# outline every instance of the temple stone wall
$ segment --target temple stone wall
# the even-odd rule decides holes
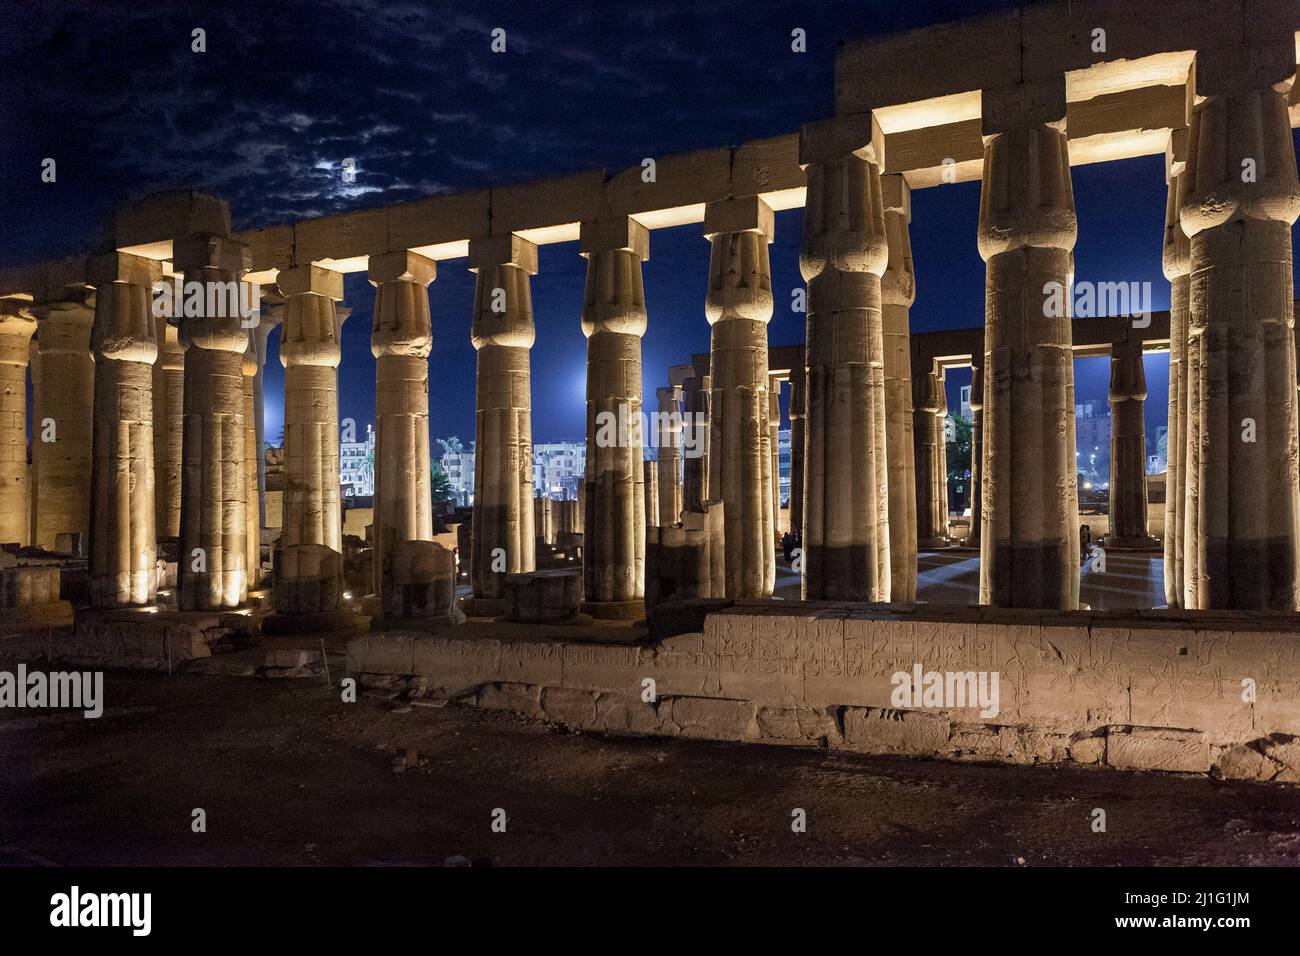
[[[348,645],[348,670],[363,682],[528,714],[580,729],[744,741],[794,743],[860,752],[1027,764],[1091,764],[1116,768],[1208,773],[1231,778],[1300,782],[1300,616],[1240,614],[1188,617],[1177,612],[1104,613],[790,603],[786,606],[741,603],[705,617],[702,631],[673,635],[654,645],[619,645],[539,639],[501,640],[386,634],[357,638]],[[925,671],[999,673],[998,714],[982,718],[979,709],[901,708],[893,706],[891,675],[921,664]],[[655,701],[643,701],[644,679],[654,679]]]

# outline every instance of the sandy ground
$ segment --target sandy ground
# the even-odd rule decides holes
[[[441,864],[454,854],[492,865],[607,864],[645,865],[890,864],[942,865],[1145,864],[1300,865],[1300,789],[1216,782],[1206,778],[1079,769],[1025,768],[868,757],[770,746],[576,735],[510,715],[453,706],[394,713],[394,705],[369,699],[347,705],[322,682],[110,673],[106,678],[107,710],[102,718],[0,711],[0,862],[78,864]],[[418,765],[396,774],[392,756],[411,747],[418,752]],[[493,833],[490,824],[494,808],[506,810],[506,833]],[[807,811],[807,833],[791,832],[793,809]],[[193,809],[206,810],[207,833],[191,832]],[[1107,833],[1092,832],[1093,809],[1106,810]]]

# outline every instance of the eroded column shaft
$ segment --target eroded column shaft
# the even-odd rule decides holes
[[[1076,224],[1064,126],[1064,82],[1058,81],[1033,90],[984,91],[984,162],[978,246],[987,264],[986,301],[981,568],[980,602],[1005,607],[1074,608],[1078,605],[1078,518],[1075,455],[1073,363],[1069,309],[1058,305],[1068,299]]]
[[[432,539],[431,468],[428,410],[429,381],[428,358],[432,345],[431,322],[427,289],[437,273],[434,261],[412,253],[394,253],[370,258],[370,281],[376,288],[371,349],[376,358],[376,423],[374,533],[374,566],[376,594],[385,594],[383,584],[391,579],[393,549],[404,542]]]
[[[1110,536],[1107,543],[1119,546],[1139,547],[1148,542],[1146,462],[1146,444],[1144,408],[1147,393],[1140,340],[1116,343],[1112,350],[1109,401],[1111,413],[1111,447],[1109,503]]]
[[[910,308],[915,299],[915,277],[910,242],[911,190],[900,174],[881,176],[889,263],[882,278],[882,328],[888,477],[891,578],[891,598],[895,601],[914,601],[916,596],[918,532],[917,478],[912,393],[910,333]]]
[[[260,505],[257,480],[257,432],[256,425],[257,409],[256,390],[258,367],[256,348],[253,338],[256,334],[255,328],[250,333],[248,346],[242,358],[242,386],[244,433],[245,510],[246,530],[245,536],[247,579],[247,587],[252,590],[261,584],[260,534]]]
[[[983,425],[983,397],[984,393],[983,352],[972,357],[972,371],[970,396],[971,420],[971,448],[970,471],[971,521],[967,546],[980,547],[983,521],[982,486]]]
[[[724,501],[726,582],[727,598],[770,597],[775,581],[775,523],[767,329],[773,310],[768,245],[772,237],[773,213],[760,199],[711,204],[706,210],[705,231],[711,243],[706,315],[712,327],[710,362],[711,380],[709,482],[709,498]]]
[[[658,514],[656,524],[662,527],[671,527],[680,521],[683,508],[682,450],[680,444],[682,429],[682,389],[678,386],[657,389],[658,409],[658,452],[656,474]]]
[[[1184,552],[1187,607],[1207,609],[1295,609],[1300,595],[1300,496],[1297,489],[1297,435],[1291,227],[1300,212],[1300,192],[1286,99],[1295,74],[1294,56],[1288,40],[1264,49],[1239,51],[1234,55],[1198,56],[1196,78],[1198,101],[1193,108],[1181,224],[1189,239],[1189,312],[1186,375],[1188,379],[1188,450]]]
[[[505,574],[534,571],[536,550],[533,503],[530,352],[535,339],[530,280],[537,270],[537,247],[514,235],[471,241],[471,267],[477,271],[472,339],[477,355],[475,494],[473,517],[471,582],[475,599],[504,599]]]
[[[40,375],[33,366],[33,405],[37,411],[31,430],[33,486],[32,543],[53,551],[60,533],[82,534],[84,547],[89,537],[94,389],[94,361],[89,349],[94,317],[93,308],[81,302],[68,301],[51,304],[43,309],[36,335]]]
[[[933,371],[914,383],[915,483],[915,513],[917,517],[918,547],[931,549],[947,545],[947,519],[946,444],[944,438],[944,423],[947,411],[944,378],[939,372]]]
[[[648,231],[632,219],[583,223],[580,251],[588,258],[582,324],[587,340],[587,406],[583,560],[585,601],[617,603],[642,600],[644,596],[645,512],[641,412],[642,379],[641,340],[647,323],[641,262],[648,256]]]
[[[25,302],[6,301],[0,314],[0,543],[28,544],[30,511],[27,456],[27,373],[30,357],[30,344],[37,322]]]
[[[889,601],[890,597],[890,556],[881,280],[888,258],[879,172],[867,146],[856,153],[810,151],[808,130],[805,126],[803,148],[808,184],[800,268],[808,286],[805,397],[806,423],[803,596],[808,599]]]
[[[1164,561],[1164,592],[1167,605],[1172,608],[1185,607],[1185,575],[1184,554],[1186,475],[1188,455],[1188,406],[1189,398],[1187,369],[1190,245],[1181,225],[1181,210],[1186,194],[1185,159],[1185,133],[1176,138],[1171,147],[1182,141],[1182,150],[1171,148],[1163,257],[1164,274],[1170,282],[1170,332],[1166,458],[1166,476],[1163,547]]]
[[[154,484],[154,449],[153,364],[158,356],[157,330],[160,321],[153,316],[151,283],[160,277],[158,263],[124,254],[110,253],[93,257],[87,264],[87,281],[96,288],[96,304],[91,346],[95,357],[91,507],[91,530],[88,554],[89,599],[92,607],[107,608],[150,605],[155,599],[157,583]]]
[[[176,539],[180,533],[181,488],[184,402],[184,353],[180,346],[178,328],[164,319],[158,323],[158,357],[153,369],[154,453],[156,530],[158,537]]]
[[[236,608],[246,602],[249,583],[244,368],[243,356],[248,344],[248,328],[240,312],[246,293],[236,299],[207,295],[200,314],[179,317],[180,342],[184,353],[183,435],[178,600],[181,610],[216,610]],[[251,261],[247,247],[226,237],[199,235],[175,243],[176,267],[184,273],[187,289],[192,283],[206,289],[235,287]]]

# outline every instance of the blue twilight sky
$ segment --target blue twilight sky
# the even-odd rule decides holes
[[[0,0],[0,196],[7,219],[0,233],[0,263],[88,251],[111,204],[165,188],[196,188],[229,198],[236,229],[599,167],[618,170],[655,156],[785,133],[833,112],[833,63],[837,42],[1008,8],[1006,0],[807,2],[552,0],[459,3],[376,0],[187,2],[183,0]],[[1075,267],[1079,281],[1151,281],[1156,310],[1169,304],[1160,258],[1165,189],[1161,156],[1073,169],[1079,228]],[[972,182],[916,192],[912,233],[918,292],[911,325],[917,331],[974,326],[982,322],[984,268],[975,246],[979,186]],[[543,247],[533,286],[538,341],[532,352],[535,441],[581,438],[585,342],[579,327],[584,265],[573,243]],[[703,308],[708,249],[697,225],[654,232],[645,275],[650,320],[643,351],[647,393],[665,382],[667,367],[709,347]],[[443,262],[430,292],[435,338],[431,366],[431,432],[473,439],[475,355],[469,340],[473,280],[461,260]],[[374,383],[369,331],[373,293],[362,274],[348,277],[340,414],[363,425],[373,418]],[[772,262],[778,309],[769,329],[773,345],[802,340],[804,316],[789,311],[789,291],[801,283],[797,259],[801,212],[779,213]],[[283,401],[276,335],[266,385],[267,439],[280,436]],[[1106,362],[1078,363],[1078,400],[1105,400]],[[1150,393],[1160,397],[1167,378],[1167,361],[1148,360]],[[57,159],[57,182],[40,182],[41,160]],[[491,53],[491,33],[506,29],[507,52]],[[1148,402],[1149,425],[1164,423],[1163,402]],[[791,51],[793,29],[806,30],[807,53]],[[356,160],[356,182],[342,182],[343,159]],[[206,53],[191,50],[195,28],[206,30]],[[950,380],[951,406],[964,375]]]

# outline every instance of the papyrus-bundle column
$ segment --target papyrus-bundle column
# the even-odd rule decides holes
[[[807,174],[807,201],[800,267],[808,286],[805,397],[806,425],[803,594],[806,599],[887,601],[891,597],[881,278],[889,261],[880,178],[867,118],[856,131],[839,127],[840,119],[816,123],[802,128],[800,160]]]
[[[780,408],[781,378],[769,375],[769,445],[774,537],[779,537],[783,531],[781,524],[781,503],[779,481],[780,462],[779,449],[779,434],[781,418]]]
[[[936,368],[914,380],[915,490],[914,504],[917,518],[918,547],[929,549],[945,547],[948,543],[947,475],[944,424],[947,414],[945,381],[942,368]]]
[[[1166,157],[1168,192],[1163,251],[1163,271],[1170,284],[1170,330],[1165,504],[1163,549],[1164,555],[1164,591],[1167,605],[1172,608],[1184,608],[1184,537],[1186,478],[1188,455],[1188,385],[1187,368],[1190,244],[1181,225],[1181,212],[1186,192],[1186,166],[1187,130],[1178,130],[1171,134]]]
[[[1295,74],[1294,50],[1289,33],[1265,46],[1199,54],[1194,69],[1197,101],[1193,107],[1181,223],[1190,241],[1190,297],[1186,375],[1188,379],[1188,447],[1184,552],[1187,607],[1206,609],[1297,609],[1300,503],[1297,487],[1296,364],[1293,323],[1292,225],[1300,212],[1300,189],[1286,100]]]
[[[91,346],[95,358],[91,527],[88,557],[89,596],[92,607],[107,608],[150,605],[154,601],[157,583],[154,484],[154,447],[153,364],[158,356],[157,321],[152,310],[152,284],[162,276],[159,262],[114,252],[94,256],[87,262],[86,279],[97,291]]]
[[[658,402],[658,454],[656,466],[658,515],[655,524],[662,527],[669,527],[679,522],[683,506],[682,455],[680,444],[682,429],[682,388],[676,384],[657,389],[656,395]]]
[[[642,374],[641,339],[647,324],[641,263],[648,258],[649,230],[629,217],[582,223],[579,250],[588,261],[581,327],[587,340],[587,404],[584,539],[584,604],[633,605],[644,598],[645,513],[641,419]],[[608,608],[610,614],[636,613],[631,606]],[[588,607],[598,614],[604,609]]]
[[[1068,299],[1076,225],[1065,128],[1065,85],[1062,79],[982,93],[984,156],[978,247],[986,263],[985,379],[980,602],[997,606],[1074,609],[1078,603],[1079,578],[1072,338],[1068,308],[1052,308],[1049,289],[1057,289],[1056,303]]]
[[[177,539],[180,533],[181,489],[184,403],[184,352],[181,347],[178,328],[164,317],[157,323],[158,357],[153,367],[154,455],[156,532],[160,539]]]
[[[311,264],[280,271],[276,282],[285,300],[279,355],[285,370],[284,432],[284,486],[281,546],[323,545],[341,554],[342,542],[339,458],[338,367],[341,359],[340,342],[343,317],[337,304],[343,297],[343,274]]]
[[[246,507],[245,559],[247,570],[247,587],[251,590],[261,585],[260,506],[257,479],[257,435],[256,422],[257,410],[256,387],[259,368],[255,340],[257,328],[247,330],[248,338],[241,365],[244,432],[244,460]]]
[[[85,301],[86,291],[81,289],[82,300],[68,299],[37,306],[36,356],[32,374],[34,418],[31,430],[33,486],[32,543],[52,551],[60,533],[82,534],[84,549],[89,537],[94,389],[94,361],[89,350],[95,310]]]
[[[27,303],[14,300],[0,300],[0,543],[29,544],[30,501],[28,488],[26,382],[31,340],[36,328],[36,321]]]
[[[804,461],[806,436],[804,402],[804,368],[798,368],[791,372],[789,409],[790,427],[791,478],[789,504],[790,518],[789,522],[792,532],[803,533],[804,481]]]
[[[705,215],[705,234],[711,244],[706,316],[711,326],[709,496],[724,503],[727,598],[770,597],[775,582],[775,524],[770,417],[767,324],[774,312],[768,246],[773,239],[773,211],[757,196],[708,204]]]
[[[215,610],[239,607],[247,600],[248,578],[246,435],[245,430],[244,354],[248,345],[248,329],[240,311],[251,306],[239,282],[252,261],[248,247],[225,236],[202,233],[174,241],[174,266],[183,273],[187,289],[195,282],[205,290],[201,315],[191,315],[187,293],[185,313],[178,318],[185,370],[178,601],[181,610]]]
[[[982,477],[984,381],[983,366],[984,357],[982,352],[972,356],[971,390],[969,404],[971,411],[971,439],[970,484],[971,517],[969,535],[966,543],[967,547],[980,547],[983,522],[982,515]]]
[[[910,329],[910,307],[915,299],[915,277],[910,242],[911,197],[908,184],[901,174],[881,176],[885,223],[889,252],[888,263],[882,279],[883,364],[885,392],[891,570],[891,599],[897,601],[914,601],[916,596],[918,534],[917,521],[917,480],[912,400]]]
[[[436,276],[436,262],[417,254],[403,251],[370,257],[369,280],[376,288],[371,347],[376,360],[376,421],[374,527],[373,553],[376,594],[384,595],[383,584],[391,573],[390,560],[394,547],[408,541],[432,540],[430,449],[428,413],[428,358],[432,343],[431,322],[427,288]]]
[[[1110,533],[1105,540],[1106,546],[1138,548],[1154,545],[1154,540],[1148,536],[1147,511],[1146,449],[1144,409],[1147,392],[1140,339],[1131,339],[1112,345],[1109,397],[1111,424],[1109,509]]]
[[[472,341],[477,353],[475,492],[472,524],[471,581],[475,602],[503,602],[505,574],[534,571],[536,549],[533,508],[530,351],[535,339],[530,277],[537,273],[537,246],[515,235],[510,234],[470,241],[470,268],[476,272]],[[493,608],[481,607],[479,613],[504,614],[504,605]]]

